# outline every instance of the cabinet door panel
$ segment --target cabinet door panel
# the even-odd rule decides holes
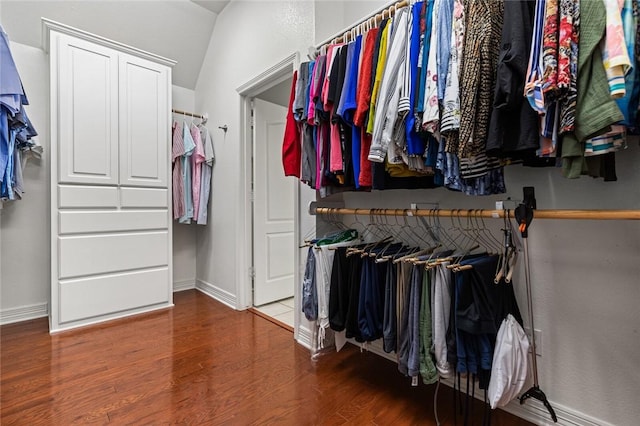
[[[168,74],[166,68],[146,60],[121,53],[120,58],[120,185],[163,187],[167,187],[168,137]]]
[[[109,49],[85,41],[63,36],[59,39],[59,80],[59,183],[118,184],[118,58],[116,53]]]

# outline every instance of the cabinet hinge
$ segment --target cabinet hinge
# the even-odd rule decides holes
[[[253,267],[249,267],[249,277],[253,279],[255,279],[256,274],[255,267],[251,266]]]

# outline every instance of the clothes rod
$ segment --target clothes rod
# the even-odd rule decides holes
[[[367,25],[375,27],[381,22],[384,17],[390,17],[394,15],[396,10],[400,9],[409,5],[409,0],[403,0],[378,9],[377,12],[371,14],[367,17],[335,34],[335,35],[329,38],[317,45],[317,50],[327,45],[334,43],[339,43],[344,42],[345,36],[355,29]],[[360,32],[364,34],[364,31]]]
[[[336,208],[316,207],[311,204],[309,212],[312,215],[352,215],[375,216],[410,216],[431,217],[480,218],[504,218],[506,210],[464,209],[454,209],[450,210],[440,209],[386,209]],[[534,210],[534,215],[536,219],[613,220],[640,220],[640,210]],[[511,213],[509,217],[513,217]]]
[[[172,109],[172,112],[178,114],[184,115],[186,116],[190,116],[195,118],[199,118],[203,120],[206,120],[206,115],[197,114],[190,112],[184,111],[177,109]]]

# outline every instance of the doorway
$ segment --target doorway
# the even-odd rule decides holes
[[[299,239],[300,187],[296,179],[284,176],[281,163],[281,148],[293,72],[299,61],[297,52],[286,58],[237,89],[241,97],[241,117],[244,125],[241,141],[241,190],[244,194],[239,207],[242,224],[239,236],[247,243],[243,246],[238,273],[238,308],[262,309],[275,322],[280,321],[285,307],[271,311],[265,308],[271,302],[286,304],[288,328],[293,329],[295,339],[297,333],[296,326],[300,319],[295,306],[297,297],[291,298],[298,290],[296,284],[299,267],[299,251],[296,243]]]
[[[253,177],[252,182],[253,202],[253,306],[260,312],[293,328],[294,318],[294,267],[293,260],[295,256],[294,224],[294,202],[295,180],[285,176],[282,171],[281,150],[285,126],[289,93],[292,82],[290,78],[256,96],[252,101],[253,133]]]

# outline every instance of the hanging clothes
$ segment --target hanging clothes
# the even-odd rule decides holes
[[[195,149],[195,143],[191,135],[190,127],[185,121],[182,126],[182,138],[184,145],[184,152],[180,159],[182,176],[181,177],[184,186],[183,197],[183,201],[184,209],[183,213],[179,218],[179,223],[191,223],[193,216],[193,204],[192,181],[192,164],[190,158]]]
[[[395,10],[395,16],[383,19],[378,27],[320,49],[321,54],[296,70],[299,79],[289,104],[294,117],[303,127],[295,144],[289,139],[282,150],[299,153],[294,165],[302,159],[301,181],[318,190],[321,197],[343,190],[376,190],[444,187],[470,195],[488,195],[506,192],[503,166],[518,163],[528,166],[555,166],[557,157],[563,159],[565,177],[587,174],[615,181],[615,153],[626,144],[626,134],[636,131],[640,92],[637,0],[612,0],[585,7],[580,0],[525,0],[520,2],[443,0],[424,0]],[[589,92],[590,82],[607,81],[608,91]],[[624,118],[608,107],[613,99]]]
[[[531,38],[533,26],[535,0],[506,1],[504,5],[504,24],[502,30],[502,40],[497,69],[496,86],[486,148],[488,154],[494,156],[535,155],[535,150],[539,147],[538,124],[538,116],[522,95],[531,45]]]
[[[330,314],[329,310],[330,302],[330,295],[333,261],[335,254],[337,248],[353,245],[356,241],[358,234],[356,230],[347,230],[318,240],[314,243],[315,265],[315,278],[317,301],[317,348],[324,349],[326,333],[330,326]]]
[[[183,136],[183,126],[181,123],[174,121],[172,127],[172,162],[173,164],[172,175],[173,211],[173,218],[178,219],[183,216],[185,211],[184,196],[184,183],[182,169],[182,163],[181,159],[185,152]]]
[[[29,104],[18,70],[10,50],[8,36],[0,25],[0,60],[2,67],[0,74],[0,201],[13,200],[22,198],[24,191],[22,172],[24,165],[22,161],[22,153],[32,151],[34,156],[40,156],[42,149],[35,140],[37,133],[27,115],[24,106]]]
[[[611,125],[624,119],[623,115],[615,102],[611,97],[606,73],[602,60],[601,42],[604,36],[606,27],[606,10],[603,2],[581,2],[580,33],[578,73],[578,95],[576,99],[576,115],[574,132],[564,135],[562,145],[563,171],[564,176],[570,178],[576,178],[588,170],[584,158],[583,142],[588,138],[606,132]]]
[[[206,159],[205,155],[204,146],[202,141],[200,129],[195,124],[191,123],[190,132],[195,145],[193,153],[191,157],[192,179],[192,184],[193,214],[192,218],[197,222],[200,204],[201,188],[202,166]]]
[[[287,110],[284,138],[282,148],[282,160],[285,176],[294,176],[300,178],[301,162],[300,128],[296,122],[293,109],[295,104],[295,98],[296,92],[298,71],[294,71],[290,95],[290,106]]]
[[[211,191],[213,165],[215,157],[213,146],[213,142],[210,133],[206,127],[201,126],[200,131],[200,137],[204,146],[204,161],[201,165],[200,192],[199,203],[196,222],[200,225],[206,225],[208,220],[208,208]]]

